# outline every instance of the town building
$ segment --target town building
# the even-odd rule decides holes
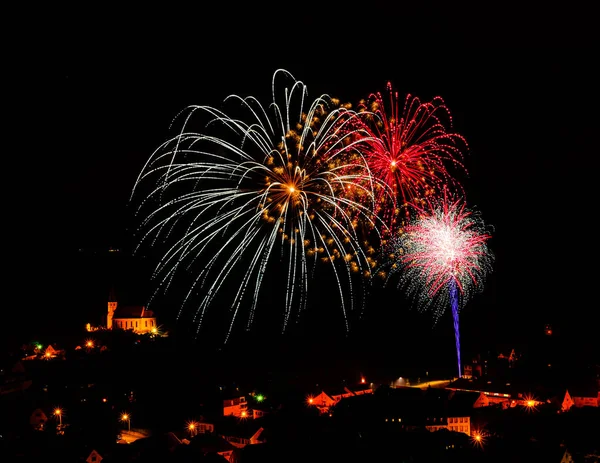
[[[156,317],[154,315],[153,311],[145,309],[145,306],[120,306],[117,301],[113,290],[109,296],[107,318],[107,322],[106,326],[109,330],[114,328],[135,331],[133,332],[141,334],[148,333],[157,333],[158,329]]]
[[[321,413],[328,413],[332,407],[339,403],[341,399],[373,393],[373,388],[371,384],[362,383],[354,386],[345,386],[335,389],[321,390],[318,394],[309,396],[307,400],[308,404],[309,405],[317,407]]]
[[[114,290],[111,289],[109,294],[105,326],[94,326],[89,323],[85,326],[88,332],[96,331],[101,329],[114,330],[112,329],[130,330],[137,334],[160,334],[156,316],[153,312],[142,305],[121,305],[117,300]]]
[[[231,399],[227,399],[223,401],[223,416],[234,416],[240,418],[244,418],[248,417],[248,404],[246,400],[245,396],[241,396]]]

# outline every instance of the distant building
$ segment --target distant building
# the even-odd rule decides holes
[[[335,406],[342,399],[368,394],[372,394],[373,392],[372,385],[362,383],[358,385],[349,387],[345,386],[339,389],[334,389],[326,391],[322,391],[318,394],[308,398],[308,404],[317,407],[321,413],[328,413],[331,407]]]
[[[115,329],[131,330],[138,334],[151,333],[158,333],[157,321],[152,310],[148,310],[143,306],[119,306],[113,291],[111,291],[109,295],[107,319],[106,328],[110,330]]]
[[[228,442],[234,447],[238,448],[242,448],[248,445],[252,445],[266,442],[262,435],[264,431],[262,424],[262,420],[244,420],[237,419],[231,415],[220,420],[216,434],[223,439]]]
[[[600,391],[594,391],[587,388],[574,388],[572,393],[567,389],[563,398],[560,404],[562,411],[568,411],[572,407],[580,408],[583,407],[599,407]]]
[[[6,368],[4,364],[0,362],[0,395],[22,392],[29,388],[33,381],[27,377],[23,363],[18,361],[9,368]]]
[[[462,378],[449,384],[446,389],[453,391],[473,392],[479,394],[476,408],[484,406],[500,404],[503,408],[509,408],[511,404],[512,392],[511,387],[507,384],[497,384],[490,381],[485,382],[480,380],[474,381],[468,381]]]
[[[200,454],[206,456],[210,454],[216,454],[222,456],[227,462],[235,463],[234,455],[234,451],[237,447],[233,445],[222,437],[211,433],[205,433],[193,437],[189,442],[190,446],[198,450]]]
[[[34,430],[39,430],[39,431],[43,430],[48,420],[47,416],[42,410],[38,408],[33,411],[30,417],[30,424]]]
[[[103,459],[103,458],[96,450],[92,450],[88,457],[85,459],[86,463],[100,463]]]
[[[195,436],[199,434],[213,434],[215,431],[215,427],[213,423],[209,423],[201,421],[200,422],[196,422],[192,423],[188,426],[188,430],[193,430],[193,435]],[[193,428],[191,427],[189,426],[193,426]]]
[[[49,359],[58,357],[65,354],[64,350],[55,348],[51,345],[48,345],[48,346],[44,352],[44,358]]]
[[[232,415],[240,418],[244,418],[248,417],[248,404],[245,397],[241,396],[236,398],[231,399],[227,399],[223,401],[223,416],[228,416]]]

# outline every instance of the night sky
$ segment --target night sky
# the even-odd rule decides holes
[[[327,12],[299,4],[269,14],[265,9],[230,7],[217,11],[50,11],[38,13],[30,31],[37,43],[28,60],[23,57],[15,87],[20,102],[17,112],[19,137],[15,154],[6,153],[16,164],[9,194],[10,230],[9,256],[15,258],[9,299],[19,318],[45,327],[68,325],[70,317],[104,310],[111,270],[127,275],[130,269],[98,269],[74,257],[78,251],[130,246],[131,224],[127,203],[137,175],[154,149],[170,135],[169,124],[179,111],[192,104],[218,105],[228,94],[253,95],[265,101],[270,97],[271,76],[277,68],[286,69],[306,84],[311,98],[326,93],[354,103],[376,91],[384,91],[388,80],[402,94],[410,93],[426,100],[441,95],[452,113],[455,131],[463,135],[471,147],[464,160],[469,174],[463,181],[469,205],[481,211],[484,221],[494,227],[490,247],[497,258],[484,290],[468,304],[462,315],[464,343],[476,350],[475,343],[522,341],[548,321],[572,336],[584,349],[597,316],[595,223],[598,156],[597,62],[598,42],[588,11],[543,9],[482,11],[460,11],[449,7],[396,9],[377,8],[349,11],[344,6]],[[434,330],[429,314],[414,315],[396,291],[380,294],[362,331],[373,339],[415,331],[424,343],[453,342],[449,310]],[[134,284],[144,287],[144,273],[143,269]]]

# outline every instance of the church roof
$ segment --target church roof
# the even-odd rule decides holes
[[[143,306],[118,306],[113,316],[113,320],[116,319],[146,318],[153,318],[154,316],[153,311],[147,309]]]

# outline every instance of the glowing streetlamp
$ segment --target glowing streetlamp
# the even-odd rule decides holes
[[[526,410],[529,412],[535,411],[539,402],[536,399],[532,394],[527,394],[523,399],[523,404]]]
[[[197,423],[193,421],[191,422],[189,422],[187,426],[189,432],[192,437],[197,435],[198,430],[197,429]]]
[[[126,413],[123,413],[121,416],[121,421],[127,421],[128,425],[128,431],[130,431],[131,430],[130,425],[130,415]]]
[[[59,426],[62,427],[62,411],[60,408],[56,408],[54,411],[54,415],[58,417],[59,421]]]

